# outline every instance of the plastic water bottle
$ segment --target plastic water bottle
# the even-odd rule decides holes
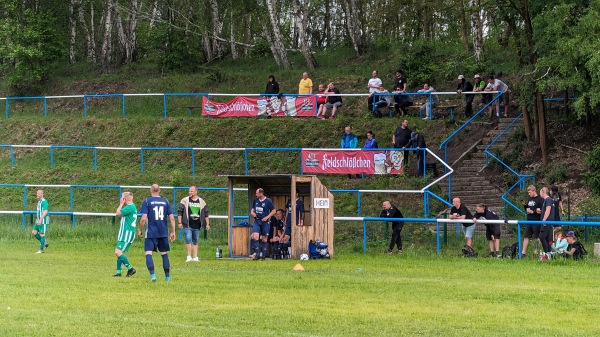
[[[222,250],[218,245],[216,248],[216,258],[222,258]]]

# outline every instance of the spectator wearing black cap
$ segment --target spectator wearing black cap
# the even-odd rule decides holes
[[[412,132],[410,141],[407,143],[405,147],[412,148],[416,148],[415,152],[416,152],[418,163],[418,167],[417,176],[422,176],[426,175],[425,168],[426,150],[425,152],[426,145],[424,137],[421,133],[417,132]]]
[[[463,75],[459,75],[458,78],[457,88],[457,92],[460,94],[464,92],[472,92],[474,87],[472,83],[466,80]],[[472,103],[474,98],[474,94],[465,94],[465,117],[471,117],[473,114]]]
[[[578,260],[583,258],[584,255],[587,255],[587,252],[584,247],[582,243],[576,240],[575,234],[574,231],[569,231],[567,234],[567,241],[569,244],[568,249],[563,252],[569,256],[572,256],[574,260]]]

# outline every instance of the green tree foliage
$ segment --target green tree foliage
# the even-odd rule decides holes
[[[586,180],[588,184],[596,195],[600,195],[600,145],[597,145],[589,152],[586,164],[588,165],[589,171],[586,175]]]
[[[40,7],[29,8],[19,1],[5,2],[2,8],[3,17],[0,23],[0,38],[3,42],[0,46],[0,58],[6,81],[17,94],[29,93],[37,88],[48,77],[52,64],[65,54],[64,42],[66,35],[60,33],[60,25],[55,14]]]

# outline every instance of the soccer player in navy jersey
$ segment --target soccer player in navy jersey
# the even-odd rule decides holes
[[[170,281],[170,264],[167,252],[170,250],[169,239],[172,243],[175,239],[175,222],[173,212],[168,200],[160,196],[160,189],[157,184],[153,184],[150,190],[151,196],[146,198],[142,203],[141,210],[142,217],[140,221],[140,226],[138,230],[138,235],[141,239],[145,225],[147,225],[144,235],[144,247],[146,259],[146,265],[149,271],[152,282],[156,282],[156,277],[154,269],[154,263],[151,252],[156,251],[160,252],[162,258],[166,281]],[[170,235],[168,231],[167,218],[169,219],[171,226]]]
[[[253,206],[251,210],[251,214],[254,219],[253,227],[251,237],[251,249],[253,253],[249,256],[255,260],[260,259],[264,260],[265,258],[268,244],[268,240],[270,229],[270,219],[276,212],[274,205],[270,198],[266,197],[262,188],[258,188],[255,193],[256,197],[253,203]]]

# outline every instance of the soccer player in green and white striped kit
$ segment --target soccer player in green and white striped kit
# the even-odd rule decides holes
[[[32,235],[40,241],[40,249],[35,253],[37,254],[44,253],[44,250],[49,246],[46,242],[46,235],[47,227],[49,223],[49,214],[48,216],[49,208],[48,203],[44,196],[44,190],[39,189],[36,193],[36,196],[38,200],[37,206],[36,217],[36,221],[32,231]]]
[[[121,217],[120,228],[118,235],[118,241],[115,250],[115,254],[117,257],[115,277],[120,277],[122,274],[122,266],[124,265],[128,270],[126,276],[129,277],[135,274],[136,271],[133,267],[124,253],[128,251],[135,238],[136,229],[137,211],[135,204],[133,204],[133,194],[130,192],[123,192],[120,204],[116,211],[116,215]]]

